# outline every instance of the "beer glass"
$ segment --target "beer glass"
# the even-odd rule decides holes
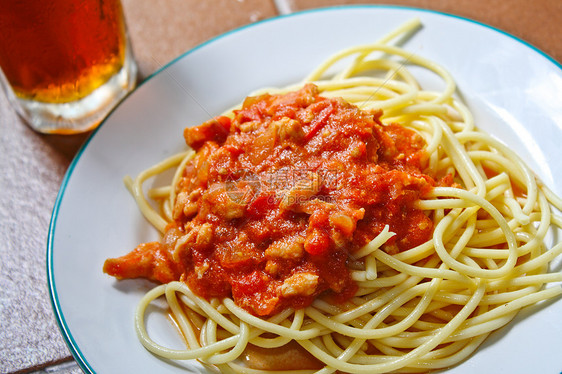
[[[20,116],[35,130],[45,133],[72,134],[87,131],[95,127],[124,96],[135,87],[137,70],[128,40],[121,3],[117,0],[0,0],[0,80],[8,98]]]

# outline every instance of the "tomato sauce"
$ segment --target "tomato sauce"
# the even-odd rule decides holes
[[[173,221],[161,242],[141,245],[129,255],[106,261],[104,271],[119,278],[144,277],[158,281],[183,280],[196,293],[204,298],[232,297],[237,304],[255,315],[267,316],[288,307],[303,308],[321,295],[337,302],[353,296],[357,289],[347,265],[355,252],[369,242],[388,225],[395,234],[382,248],[392,255],[430,240],[433,230],[432,221],[413,205],[436,185],[436,181],[424,172],[427,165],[424,140],[415,132],[397,124],[383,125],[380,120],[381,111],[364,111],[342,100],[320,97],[316,86],[310,84],[297,91],[282,95],[265,95],[247,98],[232,118],[218,117],[195,127],[185,129],[184,136],[187,144],[197,150],[197,155],[187,166],[177,187]]]

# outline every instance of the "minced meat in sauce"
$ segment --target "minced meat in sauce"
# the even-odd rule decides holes
[[[364,111],[342,100],[320,97],[316,86],[310,84],[297,91],[282,95],[265,95],[247,98],[240,110],[235,110],[233,118],[217,117],[196,127],[185,128],[185,142],[198,152],[193,160],[189,162],[177,187],[177,197],[173,209],[174,219],[160,243],[143,243],[128,255],[106,261],[104,271],[119,278],[144,277],[164,283],[181,279],[197,294],[205,298],[232,297],[238,305],[255,315],[268,316],[287,307],[303,308],[321,294],[338,303],[353,296],[357,289],[347,265],[354,253],[381,232],[386,224],[396,235],[382,248],[391,254],[412,248],[430,239],[433,231],[432,221],[413,205],[436,185],[435,180],[424,172],[427,162],[424,139],[415,132],[397,124],[383,125],[380,120],[381,111]]]

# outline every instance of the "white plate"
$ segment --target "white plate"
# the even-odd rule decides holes
[[[67,172],[54,208],[47,249],[48,277],[53,306],[62,332],[73,354],[85,372],[110,373],[166,373],[205,372],[198,363],[190,362],[178,366],[157,358],[144,349],[137,340],[133,327],[133,311],[141,295],[152,286],[149,282],[134,280],[118,282],[101,272],[104,259],[126,253],[141,242],[157,239],[158,235],[143,219],[122,182],[123,175],[132,175],[183,148],[182,130],[185,126],[199,124],[240,101],[253,90],[266,86],[280,86],[299,81],[322,61],[333,53],[347,47],[376,40],[406,20],[419,16],[425,27],[404,45],[409,50],[444,65],[455,77],[461,94],[475,114],[478,126],[496,136],[516,150],[552,189],[561,194],[562,164],[559,160],[562,135],[562,71],[560,66],[536,49],[502,32],[469,20],[434,12],[399,7],[363,6],[311,11],[264,21],[226,34],[192,50],[147,80],[117,108],[82,148]],[[507,327],[492,335],[472,358],[446,373],[559,373],[562,369],[560,355],[562,344],[562,299],[530,312],[526,311]],[[154,321],[162,326],[161,338],[180,343],[174,331],[166,330],[167,321]]]

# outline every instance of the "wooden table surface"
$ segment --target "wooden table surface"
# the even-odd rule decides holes
[[[60,333],[52,311],[47,289],[45,257],[48,227],[52,209],[62,178],[74,155],[89,134],[73,136],[49,136],[35,133],[24,124],[9,105],[4,95],[0,92],[0,345],[0,373],[80,373],[69,352]],[[400,0],[396,1],[270,0],[122,0],[134,53],[139,66],[141,80],[171,60],[204,41],[234,28],[279,15],[306,9],[346,4],[369,4],[382,3],[431,9],[469,18],[496,27],[529,43],[552,57],[558,63],[562,62],[562,2],[557,0]]]

